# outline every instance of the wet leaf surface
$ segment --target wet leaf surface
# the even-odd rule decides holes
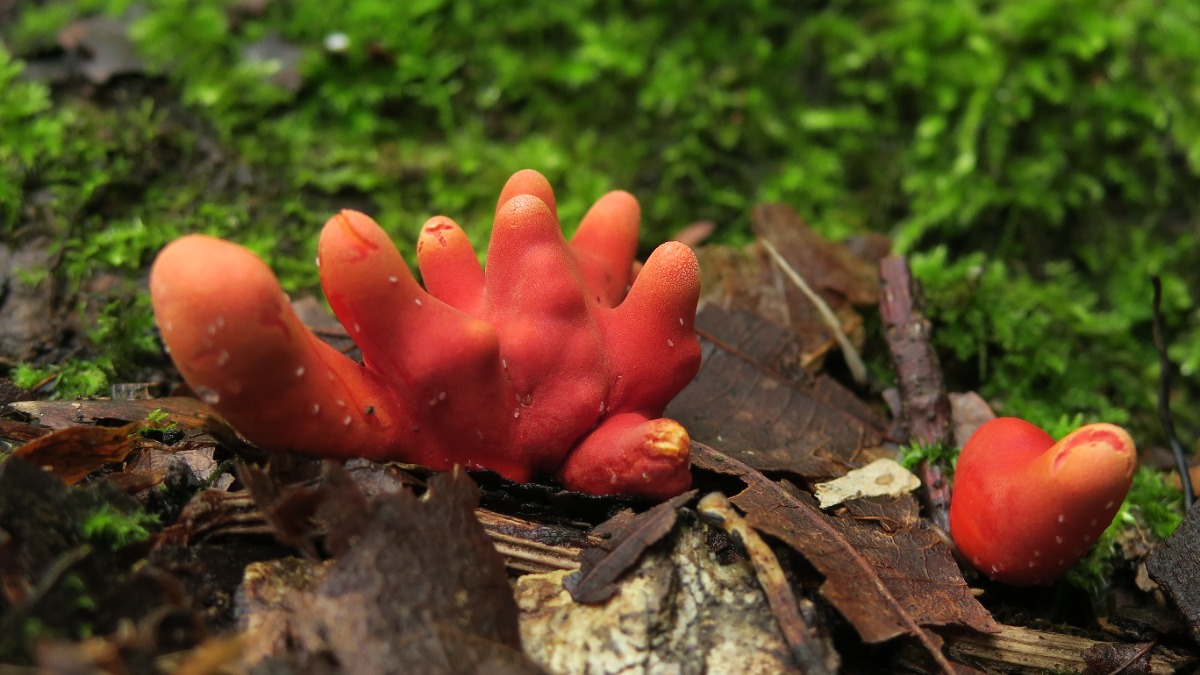
[[[925,643],[931,654],[938,651],[938,639],[921,626],[961,625],[987,632],[999,629],[989,614],[972,596],[949,550],[933,532],[920,526],[915,501],[910,498],[880,502],[859,499],[854,510],[837,517],[821,513],[811,496],[788,484],[771,480],[727,454],[698,443],[693,450],[697,467],[738,477],[747,487],[730,500],[746,513],[746,519],[753,527],[780,540],[801,554],[826,578],[820,592],[853,625],[865,642],[881,642],[906,633]]]
[[[51,472],[68,485],[74,485],[91,473],[109,463],[122,461],[144,441],[137,433],[142,427],[141,423],[135,422],[117,428],[97,427],[75,427],[65,428],[32,440],[16,449],[12,455]]]
[[[807,478],[838,476],[876,459],[871,453],[888,437],[886,420],[853,394],[828,376],[813,376],[796,369],[784,374],[778,366],[791,347],[787,331],[746,312],[730,313],[708,304],[696,319],[701,339],[703,361],[699,375],[668,407],[665,414],[681,422],[694,439],[721,447],[732,456],[757,469],[787,471]]]

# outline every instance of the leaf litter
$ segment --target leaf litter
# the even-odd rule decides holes
[[[629,505],[619,501],[558,496],[550,486],[516,486],[481,474],[490,505],[521,516],[478,510],[479,490],[459,471],[430,479],[399,466],[360,461],[338,464],[258,455],[203,404],[184,398],[146,401],[23,402],[11,407],[45,426],[5,419],[0,434],[64,479],[120,500],[125,491],[167,518],[142,543],[124,547],[125,556],[144,559],[161,596],[130,607],[125,616],[163,610],[191,627],[174,646],[199,664],[259,663],[261,667],[381,669],[414,663],[500,672],[539,672],[521,651],[512,594],[497,547],[513,556],[500,542],[532,541],[541,548],[517,570],[581,568],[564,583],[579,600],[601,604],[625,582],[625,574],[674,529],[680,510],[695,492],[637,514],[627,509],[591,531],[579,522]],[[759,553],[778,552],[774,566],[801,594],[788,598],[768,575],[761,576],[780,626],[795,638],[808,615],[819,633],[829,629],[812,600],[825,600],[870,644],[908,635],[925,649],[927,662],[949,671],[936,626],[992,634],[1000,628],[972,595],[945,543],[920,517],[912,496],[858,498],[823,514],[803,488],[891,455],[896,433],[877,409],[819,370],[833,348],[832,336],[753,244],[740,252],[710,246],[699,253],[721,261],[697,322],[705,355],[701,375],[667,410],[693,433],[697,484],[726,488],[748,525],[776,542],[753,544]],[[846,333],[861,342],[862,319],[853,305],[874,302],[879,277],[874,266],[889,248],[874,240],[847,245],[823,243],[786,207],[764,206],[754,212],[756,232],[770,239],[835,313]],[[158,623],[142,621],[138,646],[102,627],[99,646],[64,640],[40,644],[34,657],[41,663],[96,663],[101,651],[110,662],[132,668],[164,650],[163,643],[145,639]],[[5,587],[60,589],[95,553],[61,541],[41,576],[30,567],[9,572]],[[182,438],[146,438],[146,416],[157,409],[167,409]],[[806,571],[785,554],[797,552],[821,576],[819,598],[804,595]],[[154,486],[169,487],[181,496],[171,505],[155,505]],[[7,623],[31,616],[4,606]],[[793,651],[795,661],[815,663],[811,654]],[[228,460],[241,457],[236,484]],[[345,338],[326,321],[330,341]],[[235,608],[245,618],[233,626]]]

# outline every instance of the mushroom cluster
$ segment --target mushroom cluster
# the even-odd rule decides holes
[[[996,418],[982,425],[965,444],[957,462],[949,517],[952,538],[965,558],[990,578],[1013,585],[1045,585],[1060,577],[1081,559],[1111,522],[1131,486],[1137,453],[1130,435],[1120,427],[1102,423],[1085,425],[1056,441],[1039,427],[1017,418]]]
[[[521,482],[536,474],[554,474],[569,488],[592,493],[669,498],[690,486],[688,433],[676,422],[660,418],[665,405],[697,374],[701,356],[693,325],[700,287],[697,260],[687,245],[667,242],[654,251],[630,286],[640,214],[636,200],[626,192],[609,192],[590,209],[569,244],[561,233],[552,188],[540,173],[522,170],[506,183],[499,198],[485,270],[461,228],[445,216],[430,219],[421,230],[416,259],[426,288],[419,285],[387,234],[365,214],[345,210],[328,221],[320,237],[318,261],[322,286],[334,312],[363,353],[363,363],[349,359],[313,335],[298,319],[271,269],[248,249],[214,237],[191,234],[169,244],[153,263],[150,286],[157,322],[174,362],[189,385],[250,440],[266,449],[293,450],[317,456],[400,460],[443,470],[456,464],[489,469]]]

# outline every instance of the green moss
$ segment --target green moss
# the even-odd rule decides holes
[[[159,525],[158,521],[152,514],[142,511],[123,512],[105,504],[85,518],[81,526],[84,537],[97,547],[114,550],[149,539],[151,529]]]
[[[1108,588],[1114,582],[1117,565],[1127,564],[1126,557],[1119,544],[1127,538],[1143,540],[1149,537],[1164,539],[1170,536],[1184,519],[1180,491],[1167,485],[1161,472],[1145,467],[1140,467],[1135,473],[1131,490],[1111,523],[1084,559],[1068,573],[1067,578],[1070,583],[1087,591],[1098,602],[1103,599]]]
[[[1149,273],[1163,275],[1170,354],[1188,376],[1200,371],[1200,320],[1193,291],[1200,283],[1189,226],[1200,216],[1200,125],[1191,113],[1200,103],[1200,7],[1190,0],[1071,0],[1064,4],[847,0],[820,7],[748,1],[733,15],[717,0],[559,3],[307,1],[269,4],[257,14],[235,0],[173,0],[144,5],[130,22],[130,34],[152,77],[98,87],[99,96],[20,79],[21,66],[0,48],[0,224],[10,233],[33,228],[64,242],[54,277],[94,298],[94,280],[115,274],[134,280],[81,307],[86,325],[99,327],[75,352],[80,364],[31,363],[60,371],[58,396],[89,392],[158,358],[146,303],[129,303],[154,252],[174,235],[198,231],[233,238],[265,256],[291,292],[316,289],[315,240],[320,224],[337,208],[354,207],[373,213],[409,255],[420,222],[439,212],[457,218],[478,245],[485,241],[497,190],[512,170],[528,166],[544,171],[559,191],[559,212],[569,229],[608,188],[629,188],[643,201],[646,247],[688,222],[711,219],[726,242],[747,239],[750,206],[762,200],[786,200],[822,233],[839,236],[871,230],[892,234],[927,289],[927,307],[952,390],[978,389],[1002,410],[1059,432],[1075,422],[1103,420],[1126,424],[1143,445],[1161,440],[1154,414],[1156,363],[1149,337]],[[129,0],[53,0],[24,6],[0,33],[8,47],[30,59],[44,52],[64,24],[92,12],[125,17]],[[1175,406],[1182,429],[1200,426],[1196,379],[1178,378]],[[298,51],[295,60],[247,58],[248,49],[276,35]],[[290,89],[273,78],[293,67],[301,85]],[[344,50],[324,47],[333,32],[345,38]]]
[[[941,444],[923,445],[915,442],[899,449],[895,460],[909,471],[914,470],[922,461],[926,461],[932,465],[941,466],[946,472],[947,478],[952,478],[959,450],[950,444]]]

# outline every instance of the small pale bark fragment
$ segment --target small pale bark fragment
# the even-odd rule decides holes
[[[849,501],[865,497],[884,496],[898,496],[914,490],[920,486],[920,479],[895,461],[885,458],[881,458],[859,469],[853,470],[838,478],[815,486],[815,495],[822,510]]]
[[[563,588],[565,571],[523,576],[515,583],[524,651],[541,667],[553,673],[637,672],[672,672],[684,674],[714,672],[774,673],[797,672],[788,655],[788,649],[749,562],[743,561],[721,566],[705,546],[704,529],[690,512],[683,512],[671,547],[655,549],[624,579],[617,594],[603,605],[577,605]]]

